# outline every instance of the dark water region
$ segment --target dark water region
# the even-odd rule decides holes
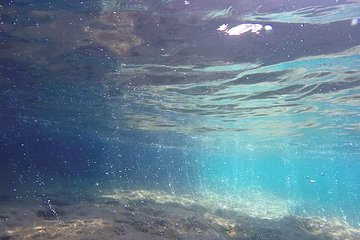
[[[360,2],[356,0],[263,1],[213,0],[161,0],[33,1],[14,0],[0,2],[0,239],[283,239],[360,239],[360,133]]]

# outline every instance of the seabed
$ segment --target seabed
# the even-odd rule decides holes
[[[219,202],[221,196],[213,193],[207,193],[201,196],[183,195],[178,196],[161,191],[141,190],[116,190],[97,196],[78,196],[65,192],[48,195],[41,203],[33,198],[17,198],[2,196],[0,206],[0,240],[24,239],[28,240],[37,239],[77,239],[81,240],[102,239],[197,239],[285,239],[290,240],[303,239],[360,239],[360,229],[353,228],[346,223],[338,219],[329,219],[314,217],[301,217],[292,215],[285,210],[286,203],[280,202],[272,207],[266,201],[263,206],[269,206],[269,212],[265,212],[263,207],[253,204],[247,199],[241,201],[241,197],[231,204],[229,198]]]

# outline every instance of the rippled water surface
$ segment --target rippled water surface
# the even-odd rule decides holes
[[[201,204],[215,208],[220,206],[260,218],[279,218],[290,215],[339,219],[358,229],[360,222],[360,2],[356,0],[262,1],[172,0],[30,1],[14,0],[0,2],[0,194],[6,202],[6,197],[43,199],[51,193],[66,189],[80,195],[85,192],[101,194],[115,189],[162,190],[172,195],[187,194],[202,197]],[[233,35],[231,30],[237,26],[243,30]]]

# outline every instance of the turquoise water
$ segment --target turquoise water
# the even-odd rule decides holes
[[[93,192],[99,194],[116,189],[139,189],[162,190],[173,195],[188,194],[202,197],[209,203],[233,208],[259,218],[271,219],[291,216],[337,218],[359,229],[360,225],[360,13],[358,1],[204,1],[112,1],[104,0],[73,3],[64,0],[56,3],[36,1],[8,1],[0,4],[0,195],[6,200],[6,196],[35,198],[40,201],[55,190],[70,190],[79,195],[83,192]],[[273,30],[250,31],[233,36],[217,29],[225,23],[230,28],[244,23],[271,25]]]

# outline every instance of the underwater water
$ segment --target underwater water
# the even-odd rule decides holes
[[[360,239],[360,2],[356,0],[333,1],[327,0],[292,1],[238,0],[166,0],[33,1],[14,0],[0,2],[0,239],[276,239]]]

